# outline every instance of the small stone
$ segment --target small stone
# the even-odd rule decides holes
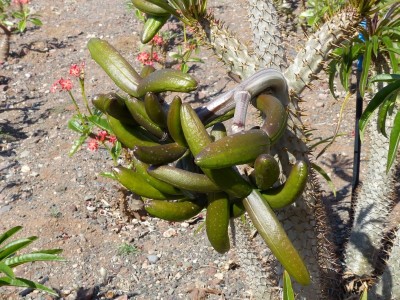
[[[86,207],[88,211],[93,212],[97,210],[97,207],[93,206],[88,206]]]
[[[190,224],[186,222],[182,222],[181,225],[181,227],[186,228],[190,226]]]
[[[216,278],[220,280],[223,280],[224,276],[224,274],[222,273],[217,273],[213,276]]]
[[[21,172],[24,173],[30,172],[30,170],[31,170],[29,166],[25,165],[24,164],[21,168]]]
[[[0,207],[0,215],[3,213],[7,212],[11,210],[11,206],[10,205],[6,205],[2,207]]]
[[[156,255],[148,255],[147,257],[148,261],[152,264],[155,264],[160,258]]]
[[[164,237],[168,238],[176,235],[177,234],[175,229],[171,228],[167,230],[163,233],[163,237]]]
[[[30,175],[30,176],[35,177],[39,176],[39,173],[35,172],[32,172]]]
[[[107,291],[105,294],[105,298],[108,299],[113,299],[115,295],[113,291]]]
[[[30,155],[30,151],[26,150],[25,149],[22,153],[21,151],[20,158],[24,158],[29,156]]]
[[[325,106],[325,103],[323,102],[317,102],[316,105],[316,107],[321,108]]]

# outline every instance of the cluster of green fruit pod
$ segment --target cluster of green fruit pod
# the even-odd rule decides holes
[[[303,285],[310,284],[310,277],[307,269],[272,210],[282,208],[293,203],[304,190],[308,174],[308,164],[299,160],[294,166],[284,184],[279,184],[280,165],[270,153],[271,144],[277,141],[286,125],[287,113],[280,102],[264,94],[257,97],[255,104],[265,115],[266,121],[262,127],[227,135],[227,131],[223,123],[217,122],[208,130],[194,110],[188,103],[182,103],[181,97],[176,96],[168,105],[159,93],[169,91],[187,92],[196,88],[197,83],[191,76],[169,69],[161,70],[145,67],[139,75],[119,53],[108,43],[99,39],[91,39],[88,46],[93,58],[119,87],[129,95],[125,97],[115,93],[99,94],[92,99],[94,106],[105,114],[110,128],[124,147],[132,150],[133,154],[128,167],[118,166],[113,169],[114,176],[124,187],[143,198],[145,210],[153,216],[170,221],[183,221],[191,218],[206,209],[206,233],[212,247],[220,253],[226,253],[230,248],[228,229],[230,219],[241,215],[247,211],[254,224],[274,254],[293,278]],[[246,179],[239,173],[236,165],[251,164],[253,171]]]

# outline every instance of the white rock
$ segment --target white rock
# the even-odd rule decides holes
[[[163,237],[168,237],[166,238],[174,236],[177,234],[175,229],[171,228],[167,230],[163,233]]]
[[[30,167],[26,165],[23,165],[21,168],[21,172],[24,173],[30,172]]]

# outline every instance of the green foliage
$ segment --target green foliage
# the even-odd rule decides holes
[[[308,0],[307,3],[307,9],[300,14],[300,18],[306,20],[306,24],[314,29],[331,17],[338,11],[343,7],[346,1],[342,0],[337,1],[333,0]]]
[[[122,243],[118,248],[118,255],[123,256],[125,256],[135,254],[139,251],[135,246],[128,243]]]
[[[294,300],[295,298],[294,293],[291,282],[290,276],[286,270],[285,269],[283,276],[283,300]]]
[[[40,250],[25,254],[17,254],[17,252],[28,246],[33,242],[39,238],[35,236],[19,239],[6,243],[5,242],[11,237],[22,229],[22,226],[17,226],[8,230],[0,236],[0,286],[10,286],[39,289],[55,296],[59,296],[56,292],[45,286],[27,279],[16,277],[14,273],[13,268],[23,264],[39,261],[63,261],[65,260],[58,255],[63,251],[60,249],[56,249]],[[6,276],[1,277],[2,273]]]
[[[23,33],[26,29],[29,22],[36,26],[41,26],[42,24],[41,20],[39,19],[37,14],[32,14],[29,8],[26,4],[16,4],[11,2],[11,0],[0,0],[0,25],[4,26],[5,28],[10,27],[10,32],[14,31],[16,32]]]

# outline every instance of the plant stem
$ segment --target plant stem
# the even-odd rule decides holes
[[[82,97],[84,101],[86,107],[90,115],[94,115],[93,114],[89,106],[88,100],[86,96],[84,83],[84,79],[83,78],[79,78],[79,82],[80,84]],[[74,99],[73,100],[74,102],[76,106],[77,106],[77,105]],[[78,110],[79,112],[79,109]]]
[[[68,91],[70,97],[78,113],[78,117],[79,116],[81,120],[84,120],[83,116],[76,101],[74,96],[73,95],[71,91]]]

